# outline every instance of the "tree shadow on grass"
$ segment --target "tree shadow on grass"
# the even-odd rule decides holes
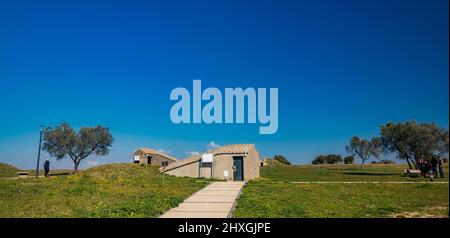
[[[48,176],[50,177],[61,176],[65,176],[73,174],[72,172],[61,172],[57,173],[49,173]]]
[[[345,172],[341,174],[350,175],[359,175],[376,176],[388,176],[399,175],[401,174],[391,173],[379,173],[363,172]]]

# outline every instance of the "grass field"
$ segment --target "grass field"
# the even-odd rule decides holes
[[[241,195],[233,217],[448,217],[449,209],[449,184],[424,183],[389,184],[385,183],[374,184],[310,183],[305,184],[292,182],[426,182],[430,180],[421,178],[406,178],[401,174],[406,165],[366,165],[362,167],[358,165],[297,165],[289,166],[271,162],[269,166],[261,168],[261,178],[248,182]],[[73,175],[67,170],[52,171],[50,178],[37,178],[17,179],[17,169],[11,166],[0,165],[0,217],[157,217],[168,209],[177,205],[190,195],[208,184],[209,180],[166,176],[157,173],[157,167],[133,164],[108,164],[88,169]],[[448,168],[446,165],[446,179],[434,179],[438,182],[448,182]]]
[[[234,213],[234,217],[361,217],[448,217],[449,209],[449,184],[424,183],[412,184],[295,184],[289,182],[314,182],[319,181],[340,182],[375,181],[386,182],[391,181],[422,182],[430,180],[419,178],[406,178],[401,174],[406,165],[366,165],[362,167],[358,165],[319,165],[289,166],[274,163],[261,169],[261,179],[250,181],[244,189]],[[448,167],[446,167],[446,179],[435,179],[435,181],[448,181]]]
[[[111,164],[95,167],[72,175],[52,176],[48,178],[8,179],[0,179],[0,217],[157,217],[169,208],[174,207],[192,193],[207,185],[207,181],[202,179],[180,178],[165,175],[163,184],[163,176],[157,172],[157,167],[129,164]]]
[[[407,165],[401,164],[370,164],[362,166],[358,164],[348,165],[339,164],[335,165],[294,165],[288,166],[275,162],[271,162],[270,166],[261,168],[261,177],[264,179],[269,179],[272,181],[297,182],[314,181],[410,181],[414,182],[419,181],[429,181],[429,179],[423,178],[412,178],[403,176],[403,169],[408,168]],[[435,181],[448,181],[448,176],[443,179],[438,179]],[[448,163],[445,167],[446,176],[448,174]]]
[[[48,176],[51,177],[56,176],[69,175],[73,173],[73,170],[67,169],[51,169],[49,172]],[[29,172],[29,176],[35,176],[36,171],[34,170],[23,170]],[[44,170],[40,169],[38,175],[40,176],[44,176]]]

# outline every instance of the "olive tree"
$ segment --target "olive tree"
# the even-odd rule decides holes
[[[449,130],[443,129],[441,129],[441,138],[439,144],[438,155],[442,157],[443,156],[449,156]]]
[[[377,137],[372,138],[371,140],[361,139],[357,136],[353,136],[350,140],[350,142],[348,146],[346,146],[346,151],[351,154],[357,156],[362,160],[362,164],[364,164],[369,158],[373,156],[377,158],[379,158],[381,154],[382,150],[382,146],[381,139]]]
[[[95,127],[83,127],[77,132],[72,129],[68,123],[64,123],[54,128],[48,127],[44,129],[43,140],[43,150],[49,153],[49,155],[59,160],[70,157],[74,163],[74,173],[78,170],[80,162],[92,154],[100,156],[107,155],[113,142],[113,138],[108,128],[99,125]]]
[[[419,124],[414,121],[406,121],[408,122],[395,124],[391,122],[381,126],[381,134],[382,144],[385,151],[396,153],[398,158],[406,160],[410,168],[414,167],[418,168],[419,159],[426,159],[437,155],[442,156],[446,154],[448,155],[448,130],[441,128],[433,123],[429,123]]]

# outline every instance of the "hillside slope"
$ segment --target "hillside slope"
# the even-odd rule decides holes
[[[207,185],[207,181],[202,179],[173,177],[159,174],[156,167],[152,166],[132,164],[110,164],[96,167],[80,172],[74,175],[49,177],[50,178],[6,179],[0,179],[0,217],[157,217],[168,209],[175,206],[196,191]]]

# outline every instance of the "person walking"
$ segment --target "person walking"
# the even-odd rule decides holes
[[[444,163],[443,159],[440,157],[437,158],[438,162],[439,170],[440,178],[444,178],[444,174],[443,163]]]
[[[44,165],[45,177],[48,177],[48,175],[50,167],[50,163],[48,159],[46,159],[46,162],[45,160]]]

